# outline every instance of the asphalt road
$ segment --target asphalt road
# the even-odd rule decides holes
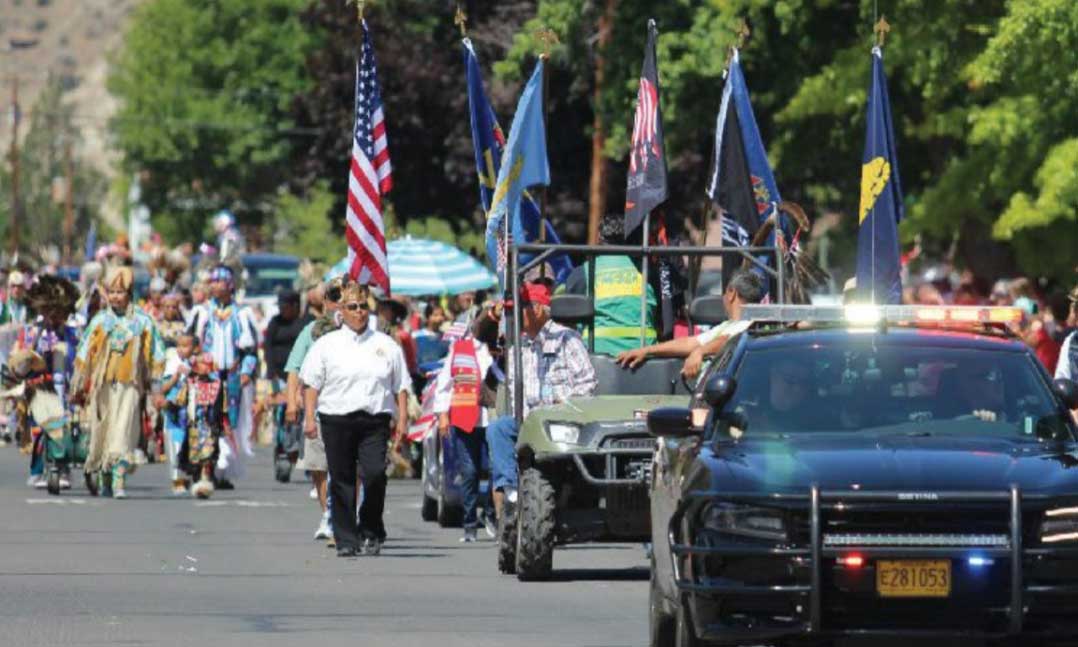
[[[588,546],[560,549],[555,554],[556,577],[553,582],[525,584],[497,572],[493,541],[461,545],[460,531],[422,522],[419,517],[418,481],[391,481],[386,521],[390,537],[381,557],[343,560],[311,538],[319,516],[305,481],[284,485],[273,481],[267,450],[262,448],[237,489],[204,502],[170,496],[166,466],[145,465],[130,479],[128,501],[92,499],[80,485],[58,497],[25,488],[26,460],[13,448],[0,449],[0,645],[7,647],[69,645],[238,645],[383,646],[633,646],[647,643],[647,571],[645,555],[640,545]]]

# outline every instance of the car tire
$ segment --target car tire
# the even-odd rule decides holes
[[[423,493],[421,509],[421,517],[424,522],[435,522],[438,518],[438,500]]]
[[[447,476],[444,467],[442,452],[438,451],[438,493],[436,501],[437,507],[437,514],[436,519],[440,527],[444,528],[457,527],[462,526],[463,516],[463,510],[458,506],[454,506],[448,503],[448,497],[446,493],[446,486]]]
[[[656,567],[653,557],[651,563],[651,571],[649,593],[649,647],[674,647],[676,638],[676,619],[665,612],[663,597],[656,580]]]
[[[516,571],[518,579],[522,581],[534,581],[548,579],[552,570],[552,557],[555,540],[555,491],[553,486],[538,469],[530,468],[521,473],[518,495],[517,512]]]
[[[701,647],[705,644],[696,637],[689,608],[687,603],[684,599],[679,602],[675,623],[674,640],[673,645],[676,647]]]
[[[498,521],[498,553],[497,557],[499,573],[511,575],[516,574],[517,523],[514,505],[506,501],[503,505],[502,514]]]

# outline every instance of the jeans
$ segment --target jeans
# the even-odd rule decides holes
[[[454,427],[451,436],[454,447],[458,471],[461,482],[462,505],[464,510],[463,525],[464,529],[475,529],[478,524],[478,517],[477,510],[479,506],[480,490],[480,473],[483,463],[483,457],[487,450],[487,445],[485,429],[480,427],[475,428],[470,434]],[[489,511],[491,507],[488,502],[484,502],[484,509]]]
[[[487,441],[489,446],[492,477],[492,490],[517,489],[517,468],[515,447],[519,431],[515,419],[511,416],[502,416],[491,422],[486,431]]]
[[[360,539],[376,539],[383,542],[386,536],[383,518],[387,479],[385,471],[390,420],[388,415],[372,416],[361,411],[341,415],[318,414],[327,456],[330,477],[329,488],[332,496],[330,504],[331,518],[338,547],[359,548]],[[358,528],[355,522],[357,493],[356,488],[357,464],[363,481],[364,495],[359,511]]]

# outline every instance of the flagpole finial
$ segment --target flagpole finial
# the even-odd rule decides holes
[[[454,19],[454,24],[459,27],[462,38],[467,38],[467,22],[468,18],[466,14],[458,2]]]
[[[551,29],[545,28],[538,29],[535,33],[536,38],[542,43],[543,47],[540,58],[545,59],[549,58],[552,47],[560,44],[560,40],[556,32]]]
[[[873,30],[876,36],[876,47],[881,48],[884,46],[886,36],[891,30],[890,24],[886,21],[884,16],[881,16],[879,20],[875,25]]]
[[[748,23],[747,19],[742,18],[735,32],[737,47],[738,50],[743,49],[751,34],[751,30]]]
[[[743,48],[751,35],[751,31],[747,19],[742,18],[734,31],[735,41],[730,47],[727,56],[724,66],[724,70],[728,70],[734,58],[735,52]]]
[[[365,9],[368,0],[350,0],[350,3],[354,3],[356,5],[358,22],[362,23],[364,19]]]

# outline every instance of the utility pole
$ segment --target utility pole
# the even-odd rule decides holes
[[[73,174],[71,142],[71,138],[69,134],[65,139],[64,155],[65,177],[65,213],[63,231],[64,236],[63,247],[63,260],[66,265],[71,265],[72,259],[72,248],[74,225]]]
[[[12,77],[12,101],[11,105],[12,117],[12,137],[10,147],[10,157],[12,172],[11,201],[11,251],[13,255],[17,254],[20,246],[19,233],[19,217],[20,213],[19,204],[19,170],[18,133],[20,118],[18,104],[18,75]]]

